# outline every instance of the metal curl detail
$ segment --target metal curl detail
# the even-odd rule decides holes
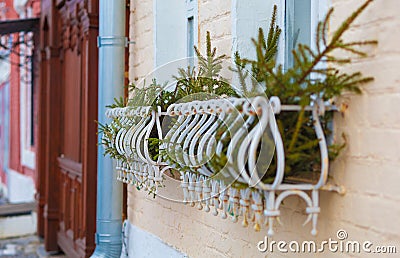
[[[336,108],[318,99],[304,109],[311,111],[315,133],[318,139],[321,158],[321,168],[319,180],[314,184],[290,184],[284,183],[285,156],[283,144],[275,119],[275,114],[300,110],[299,106],[281,104],[279,97],[271,97],[270,101],[263,97],[256,97],[251,99],[229,98],[173,104],[165,112],[161,112],[161,107],[130,107],[109,109],[105,112],[107,116],[114,119],[112,123],[113,133],[111,144],[121,158],[116,163],[118,173],[117,178],[123,182],[137,185],[156,192],[163,180],[164,173],[170,169],[178,169],[181,174],[182,201],[191,205],[225,219],[229,216],[234,223],[242,217],[241,224],[245,227],[252,223],[255,230],[259,231],[264,224],[268,229],[268,235],[274,235],[274,220],[280,221],[280,207],[283,200],[289,196],[296,195],[305,201],[307,218],[304,224],[311,223],[313,236],[317,233],[317,220],[319,212],[319,191],[323,189],[334,190],[340,188],[327,186],[329,162],[328,155],[328,147],[319,117],[328,111]],[[259,165],[260,159],[268,159],[268,157],[260,157],[261,147],[265,147],[269,154],[268,141],[262,146],[265,137],[269,137],[273,144],[276,158],[276,167],[275,176],[270,184],[263,182],[263,173]],[[158,136],[160,150],[165,151],[174,162],[163,159],[160,155],[155,158],[149,148],[149,137]],[[220,158],[225,155],[227,162],[224,168],[217,171],[210,163],[210,159],[215,155]],[[175,119],[171,127],[163,129],[161,123],[164,116]],[[247,188],[237,188],[232,185],[233,181],[247,185]],[[182,168],[177,168],[175,163],[179,163]]]

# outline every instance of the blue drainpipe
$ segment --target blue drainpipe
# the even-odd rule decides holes
[[[99,53],[99,74],[98,103],[98,121],[103,124],[111,122],[105,117],[106,105],[114,103],[114,98],[118,98],[123,95],[124,83],[124,69],[125,49],[127,42],[125,35],[125,0],[100,0],[99,33],[98,41]],[[122,245],[122,184],[116,180],[116,175],[113,162],[109,157],[105,157],[103,147],[99,144],[98,151],[98,156],[97,195],[96,244],[96,249],[91,257],[108,257],[106,258],[120,257]]]

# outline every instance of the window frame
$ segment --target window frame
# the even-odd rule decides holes
[[[279,49],[282,49],[278,53],[277,59],[278,63],[283,65],[284,69],[288,69],[288,65],[286,61],[287,57],[290,53],[287,53],[287,36],[286,11],[287,7],[286,4],[287,0],[278,0],[274,3],[277,5],[280,18],[281,19],[277,19],[277,23],[282,29],[279,45]],[[331,0],[311,0],[311,12],[310,10],[311,16],[310,25],[311,29],[310,42],[311,42],[310,47],[314,51],[316,48],[315,44],[316,33],[316,29],[319,21],[323,20],[328,12]]]
[[[198,42],[198,1],[196,0],[185,0],[186,4],[186,29],[187,27],[186,36],[186,55],[188,59],[189,64],[192,68],[194,65],[194,61],[195,55],[194,46],[196,46]],[[191,29],[189,28],[191,19],[192,27]],[[190,32],[192,32],[193,36],[190,35]],[[193,42],[190,42],[192,38]]]
[[[20,144],[21,160],[21,164],[31,169],[35,169],[34,134],[34,118],[33,77],[33,67],[32,62],[27,62],[26,56],[33,56],[33,46],[29,45],[21,44],[19,52],[20,52],[20,64],[24,64],[20,68],[20,76],[19,80],[20,84]],[[20,32],[19,37],[20,41],[24,41],[28,37],[33,37],[32,32]]]

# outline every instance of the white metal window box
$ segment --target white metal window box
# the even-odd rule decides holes
[[[189,102],[171,105],[165,113],[158,107],[130,107],[109,109],[105,115],[113,119],[111,125],[113,133],[110,140],[117,153],[116,161],[119,181],[137,185],[155,192],[163,179],[164,173],[171,169],[179,170],[184,202],[207,212],[211,210],[214,215],[221,214],[223,220],[230,216],[235,223],[241,216],[243,226],[247,226],[249,222],[254,222],[254,229],[258,231],[263,224],[268,226],[268,235],[273,235],[274,220],[279,218],[282,201],[288,196],[297,195],[305,201],[307,218],[304,225],[311,222],[312,226],[311,234],[315,235],[319,210],[319,190],[326,190],[342,192],[343,188],[327,184],[329,162],[327,144],[319,117],[326,111],[335,110],[335,107],[317,99],[304,109],[311,112],[315,132],[318,139],[321,161],[319,179],[314,183],[285,183],[285,155],[281,136],[277,127],[274,114],[282,112],[294,112],[300,110],[300,106],[292,105],[281,105],[279,97],[273,97],[269,100],[263,97],[249,99],[231,98]],[[260,151],[260,144],[266,138],[270,137],[275,147],[275,154],[268,158],[275,158],[276,169],[273,180],[269,183],[264,183],[262,179],[263,173],[257,163],[262,153],[272,153]],[[168,154],[173,159],[169,160],[160,155],[155,159],[149,148],[149,137],[155,134],[161,140],[160,151]],[[226,167],[220,171],[215,171],[208,158],[214,155],[223,155],[227,158]],[[169,128],[162,127],[162,119],[175,119]],[[219,130],[223,123],[228,130],[221,135]],[[235,187],[234,182],[240,183],[247,187]]]

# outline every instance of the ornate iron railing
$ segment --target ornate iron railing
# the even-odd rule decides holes
[[[317,99],[304,109],[311,111],[316,136],[319,141],[319,148],[321,159],[319,178],[315,183],[284,183],[285,157],[282,139],[275,120],[275,113],[299,111],[301,106],[291,105],[281,105],[279,97],[273,97],[269,100],[263,97],[257,97],[250,99],[241,99],[237,98],[196,101],[171,105],[166,112],[161,112],[160,108],[146,107],[134,107],[116,108],[108,110],[106,115],[113,119],[112,127],[114,132],[111,141],[118,154],[116,162],[119,180],[155,191],[162,181],[165,172],[172,169],[180,172],[181,187],[183,191],[182,201],[207,212],[211,210],[214,215],[220,214],[223,219],[230,216],[235,223],[242,216],[242,225],[246,226],[253,221],[255,230],[260,230],[261,225],[266,224],[268,228],[268,234],[273,235],[274,221],[279,218],[282,201],[288,196],[297,195],[305,201],[307,218],[304,225],[311,222],[312,226],[311,234],[315,235],[319,210],[319,193],[320,189],[343,192],[343,188],[327,184],[329,163],[327,142],[319,118],[326,111],[335,110],[335,107]],[[265,182],[266,167],[273,158],[276,171],[269,172],[270,182]],[[150,148],[148,140],[153,137],[159,139],[157,151]],[[222,167],[215,166],[213,157],[225,158]]]

